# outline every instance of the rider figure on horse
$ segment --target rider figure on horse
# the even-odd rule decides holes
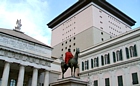
[[[65,54],[65,62],[68,67],[68,63],[71,58],[73,58],[73,56],[70,49],[68,49],[68,50]]]

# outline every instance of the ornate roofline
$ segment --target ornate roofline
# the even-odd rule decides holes
[[[65,19],[67,18],[76,12],[81,9],[88,4],[92,2],[98,5],[109,12],[121,19],[125,22],[131,26],[135,25],[136,21],[135,21],[125,14],[116,8],[105,0],[80,0],[73,5],[58,16],[52,20],[52,21],[47,24],[49,28],[53,28],[54,27]]]

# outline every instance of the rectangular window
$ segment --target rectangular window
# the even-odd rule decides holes
[[[84,71],[84,62],[82,62],[82,71]]]
[[[98,56],[96,60],[97,66],[98,67],[99,67],[99,63]]]
[[[92,58],[91,61],[91,68],[95,67],[92,65],[94,65],[93,60]]]
[[[137,48],[135,44],[134,47],[134,56],[137,56]]]
[[[101,57],[102,67],[104,64],[104,59],[102,55]]]
[[[129,59],[129,51],[127,47],[125,48],[127,59]]]
[[[115,52],[113,52],[113,61],[116,62],[116,59]]]
[[[110,86],[109,78],[105,78],[105,86]]]
[[[138,78],[137,73],[132,73],[132,84],[140,84],[138,82]]]
[[[98,86],[98,80],[95,80],[94,82],[94,86]]]
[[[87,69],[89,69],[89,61],[87,59]]]
[[[118,86],[123,86],[123,80],[122,76],[118,76]]]
[[[85,61],[85,70],[88,70],[89,68],[89,61],[87,61],[89,60]]]

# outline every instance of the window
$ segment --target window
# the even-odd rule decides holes
[[[10,86],[16,86],[16,81],[13,79],[11,79],[10,84]]]
[[[84,71],[84,62],[82,62],[82,71]]]
[[[67,49],[67,47],[64,48]]]
[[[132,73],[132,83],[133,85],[136,84],[140,84],[138,82],[138,78],[137,73]]]
[[[94,80],[94,86],[98,86],[98,80]]]
[[[118,86],[123,86],[123,80],[122,76],[118,76],[117,79],[118,77]]]
[[[89,60],[85,61],[85,70],[88,70],[89,68],[89,61],[87,61]]]
[[[93,59],[95,60],[91,59],[91,68],[96,67],[98,67],[99,66],[98,57],[96,58]]]
[[[107,54],[106,54],[103,56],[102,54],[101,59],[102,65],[106,64],[110,64],[110,57],[109,53]]]
[[[74,37],[73,39],[75,40],[77,38]]]
[[[98,67],[99,66],[98,57],[96,58],[94,58],[94,67]]]
[[[129,51],[127,47],[125,48],[126,54],[127,59],[129,59]]]
[[[93,64],[93,59],[91,59],[91,68],[93,68],[94,62]]]
[[[134,53],[134,47],[132,46],[129,47],[130,53],[130,57],[133,57],[134,55],[133,51]]]
[[[128,59],[131,57],[136,57],[137,55],[137,49],[136,45],[132,46],[128,47],[130,48],[126,47],[125,49],[127,58]]]
[[[129,47],[130,51],[130,56],[132,57],[136,57],[137,56],[137,52],[136,45],[132,46]]]
[[[63,57],[63,54],[60,55]]]
[[[113,60],[114,62],[123,60],[122,51],[122,49],[119,49],[121,50],[117,50],[116,52],[113,52]]]
[[[104,41],[103,37],[101,40]]]
[[[105,78],[105,86],[110,86],[109,78]]]
[[[73,52],[75,52],[75,49],[73,49]]]
[[[101,24],[104,22],[100,21]]]
[[[104,64],[104,59],[102,55],[101,57],[102,67]]]
[[[102,29],[103,29],[103,27],[99,27]]]
[[[75,43],[72,44],[75,46]]]
[[[100,33],[103,35],[103,32]]]
[[[116,56],[114,51],[113,54],[113,61],[116,62]]]

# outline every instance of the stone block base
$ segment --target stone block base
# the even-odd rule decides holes
[[[50,83],[50,86],[87,86],[87,82],[83,81],[82,81],[78,78],[69,77],[62,79],[58,79],[58,81],[56,82]]]

